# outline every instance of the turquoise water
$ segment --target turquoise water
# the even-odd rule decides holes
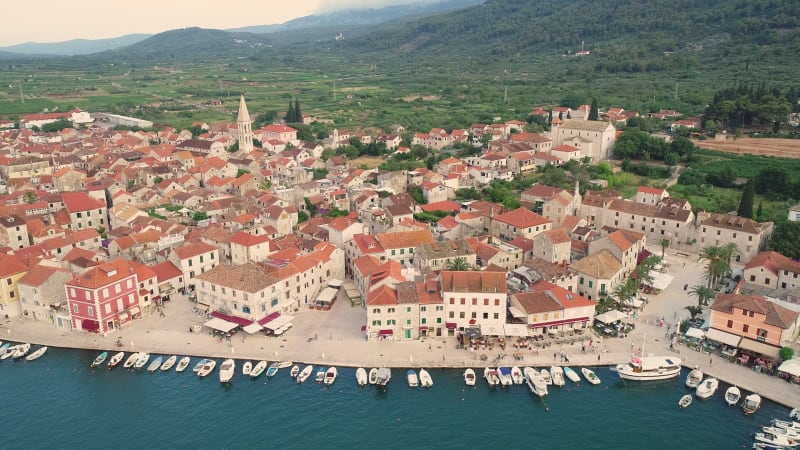
[[[393,381],[386,392],[356,386],[354,369],[340,368],[335,386],[326,389],[312,380],[298,386],[283,369],[272,380],[243,378],[240,360],[232,386],[220,385],[217,372],[202,380],[191,372],[195,359],[184,374],[130,372],[120,366],[110,372],[106,368],[90,369],[95,352],[52,349],[36,362],[1,361],[0,373],[3,383],[0,422],[5,433],[3,448],[270,448],[465,448],[566,448],[669,449],[681,448],[718,449],[750,448],[753,433],[771,418],[788,418],[788,409],[766,400],[756,416],[744,416],[739,408],[727,407],[723,399],[725,384],[713,398],[703,402],[697,400],[685,411],[677,407],[678,398],[687,392],[682,378],[660,383],[624,383],[606,367],[595,370],[604,383],[596,387],[586,383],[553,389],[545,400],[532,396],[525,385],[508,389],[489,389],[481,377],[476,388],[466,388],[459,370],[430,370],[435,386],[429,390],[408,388],[405,384],[405,370],[393,369]]]

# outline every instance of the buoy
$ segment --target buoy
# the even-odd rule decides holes
[[[399,423],[400,422],[400,418],[399,417],[395,420]]]

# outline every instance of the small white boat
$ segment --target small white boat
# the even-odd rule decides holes
[[[209,359],[201,359],[201,360],[197,362],[193,368],[193,372],[198,374],[209,361]]]
[[[293,365],[290,371],[290,377],[292,378],[296,378],[300,372],[300,369],[298,365]]]
[[[692,402],[692,397],[690,394],[686,394],[681,397],[677,405],[681,408],[685,408],[689,406]]]
[[[520,385],[524,383],[524,375],[522,371],[519,367],[515,366],[514,365],[511,369],[511,374],[512,380],[515,385]]]
[[[7,359],[4,357],[8,352],[9,354],[9,348],[11,347],[10,343],[7,342],[0,346],[0,359]]]
[[[257,363],[252,369],[249,374],[251,378],[257,378],[266,370],[268,363],[267,361],[262,360]]]
[[[121,363],[126,353],[122,352],[118,352],[111,357],[107,365],[109,370],[113,369],[114,368]]]
[[[581,381],[580,377],[577,372],[576,372],[569,367],[564,366],[563,369],[565,375],[567,379],[574,383],[578,383]]]
[[[15,346],[10,346],[6,347],[4,352],[0,356],[0,360],[5,360],[11,358],[19,345],[13,345]],[[9,344],[3,344],[5,345],[3,346],[7,345]]]
[[[322,383],[324,380],[326,372],[326,368],[322,367],[316,372],[315,379],[316,383]]]
[[[770,422],[772,426],[782,428],[789,429],[800,432],[800,423],[792,421],[792,422],[783,421],[778,419],[772,419]]]
[[[784,436],[788,438],[796,440],[800,439],[800,432],[793,428],[784,428],[773,426],[765,426],[761,429],[767,433],[772,433],[777,435]]]
[[[739,388],[735,386],[731,386],[726,390],[725,397],[725,401],[729,406],[733,406],[737,405],[741,398],[741,392]]]
[[[488,385],[491,387],[497,386],[500,382],[500,378],[496,370],[487,366],[484,370],[484,377],[486,380]]]
[[[216,361],[214,360],[206,359],[202,367],[197,371],[197,375],[202,378],[212,373],[216,366]]]
[[[27,354],[31,347],[31,344],[27,343],[25,343],[17,346],[12,356],[13,359],[19,359],[23,357]]]
[[[252,362],[248,360],[243,363],[242,370],[242,374],[245,376],[249,376],[251,372],[253,367]]]
[[[409,387],[417,387],[419,384],[419,379],[416,372],[412,369],[408,369],[407,372],[407,383]]]
[[[541,373],[530,367],[526,367],[522,370],[527,384],[531,392],[540,397],[548,395],[547,385],[542,378]]]
[[[707,399],[713,396],[716,392],[718,388],[718,380],[715,378],[705,378],[697,387],[696,392],[696,396],[700,399]]]
[[[598,385],[602,382],[601,381],[596,375],[593,371],[587,368],[581,368],[581,371],[583,375],[587,380],[590,383],[594,385]]]
[[[761,402],[761,397],[757,394],[753,393],[747,396],[746,396],[742,405],[742,409],[746,415],[754,414],[760,408]]]
[[[152,373],[158,370],[161,366],[164,360],[162,356],[158,356],[151,362],[147,368],[148,372]]]
[[[378,369],[376,368],[371,368],[368,374],[368,380],[369,384],[373,385],[377,383],[377,377]]]
[[[565,385],[564,370],[559,366],[552,366],[550,369],[551,376],[553,380],[553,384],[556,386],[561,387]]]
[[[433,386],[433,383],[432,378],[427,370],[423,369],[420,369],[419,373],[419,377],[420,385],[425,388],[429,388]]]
[[[293,363],[290,361],[282,361],[277,363],[277,367],[280,369],[284,369],[289,368],[293,366]]]
[[[704,375],[703,371],[696,367],[688,373],[685,383],[687,387],[692,389],[697,388],[700,383],[702,382]]]
[[[280,367],[278,363],[271,363],[267,369],[266,374],[266,378],[270,378],[274,376],[278,373]]]
[[[476,382],[476,375],[473,369],[469,368],[467,368],[464,372],[463,377],[464,375],[465,384],[468,386],[474,386]]]
[[[135,353],[131,353],[125,361],[123,365],[124,368],[128,369],[133,368],[135,364],[138,360],[140,358],[141,354],[137,352],[133,352]]]
[[[773,433],[761,432],[757,432],[754,437],[756,441],[762,442],[771,445],[776,446],[779,448],[789,447],[793,447],[798,445],[798,441],[781,435],[777,435]]]
[[[368,377],[367,373],[365,369],[360,367],[356,371],[356,377],[357,385],[361,387],[364,387],[368,382]]]
[[[296,380],[298,384],[300,384],[304,382],[310,377],[313,370],[313,365],[308,365],[303,368],[303,370],[297,375]]]
[[[48,348],[47,346],[42,346],[27,356],[25,357],[26,361],[31,361],[35,360],[44,355]]]
[[[503,387],[509,386],[513,385],[513,380],[511,376],[511,367],[498,367],[497,371],[496,371],[499,377],[500,383]]]
[[[161,372],[162,371],[169,371],[175,364],[177,360],[177,356],[176,355],[172,355],[166,359],[160,367]]]
[[[544,381],[548,386],[553,384],[553,381],[550,372],[546,369],[541,369],[540,374],[542,378]]]
[[[108,353],[106,352],[102,352],[96,357],[90,365],[90,367],[96,367],[102,364],[107,359]],[[15,352],[16,354],[16,349]]]
[[[376,380],[375,384],[380,387],[387,387],[391,379],[391,369],[387,368],[378,368],[376,375]]]
[[[235,371],[236,365],[234,359],[227,359],[223,361],[220,367],[219,376],[219,381],[222,383],[229,383],[235,375]]]
[[[146,365],[150,358],[150,355],[147,353],[141,352],[135,364],[134,365],[134,369],[141,369]]]
[[[178,363],[176,368],[176,372],[180,373],[186,370],[186,369],[189,365],[191,362],[191,358],[188,356],[183,356]]]
[[[800,420],[800,408],[795,408],[790,411],[789,417],[795,421]]]
[[[328,386],[333,385],[338,375],[338,371],[337,371],[336,367],[330,367],[325,373],[324,380],[324,384]]]

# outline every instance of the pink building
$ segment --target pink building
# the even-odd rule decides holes
[[[133,267],[125,260],[118,259],[97,266],[67,282],[65,286],[67,300],[73,329],[93,332],[104,333],[117,329],[123,324],[141,315],[139,303],[137,274]]]

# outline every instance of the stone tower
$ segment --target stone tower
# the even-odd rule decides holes
[[[253,143],[252,124],[243,94],[241,94],[239,108],[236,124],[237,122],[237,138],[239,142],[239,150],[242,151],[249,152],[253,150]]]

